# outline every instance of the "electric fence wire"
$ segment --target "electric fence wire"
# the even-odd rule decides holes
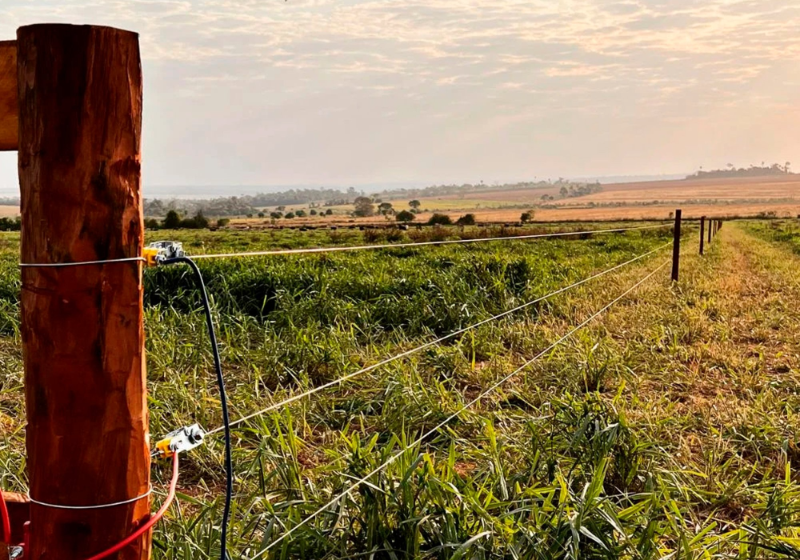
[[[635,257],[627,261],[576,282],[560,289],[478,322],[393,356],[344,376],[328,382],[288,398],[230,422],[228,426],[232,428],[250,420],[327,389],[344,383],[352,379],[401,359],[412,355],[489,323],[502,318],[573,289],[625,267],[664,249],[673,243],[669,242],[653,250]],[[206,432],[207,436],[212,435],[224,430],[224,425]]]
[[[202,274],[196,263],[190,257],[177,257],[163,260],[161,264],[168,265],[182,263],[187,265],[192,269],[201,293],[210,341],[215,364],[217,383],[219,387],[225,445],[226,488],[220,538],[220,560],[228,560],[227,545],[227,536],[233,491],[232,447],[230,429],[230,421],[227,398],[219,350],[215,332],[210,302]]]
[[[496,389],[570,338],[652,277],[669,264],[670,260],[667,260],[620,295],[549,346],[509,374],[498,381],[445,419],[399,451],[363,477],[355,481],[345,490],[337,495],[288,531],[265,547],[248,560],[255,560],[263,556],[270,550],[343,498],[348,495],[360,485],[368,482],[370,478],[391,464],[408,451],[421,443]]]
[[[584,235],[660,229],[671,227],[671,223],[629,228],[621,228],[536,234],[513,236],[506,236],[435,241],[404,243],[349,246],[335,247],[322,247],[298,249],[289,249],[231,253],[218,253],[195,255],[191,255],[192,260],[207,259],[266,256],[308,254],[384,249],[411,248],[416,247],[474,243],[496,241],[507,241],[546,238],[568,237]]]

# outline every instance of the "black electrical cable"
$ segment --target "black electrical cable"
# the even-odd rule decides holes
[[[175,257],[163,260],[160,264],[165,265],[181,263],[187,264],[194,272],[202,297],[207,325],[214,358],[223,419],[225,447],[226,491],[221,529],[220,556],[221,560],[228,560],[227,545],[227,532],[229,521],[233,489],[233,473],[231,451],[231,445],[230,422],[227,399],[218,345],[214,327],[210,303],[202,274],[195,262],[189,257]]]

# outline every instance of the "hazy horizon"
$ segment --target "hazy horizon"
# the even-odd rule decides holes
[[[492,2],[485,0],[373,1],[295,0],[268,2],[254,0],[40,1],[3,0],[0,6],[0,39],[14,39],[17,26],[40,22],[95,23],[139,31],[145,90],[143,149],[143,174],[146,197],[183,185],[213,185],[237,190],[309,186],[422,185],[566,178],[677,175],[726,166],[792,161],[800,151],[800,7],[775,0],[712,0],[701,4],[687,0],[595,0]],[[16,155],[3,152],[0,156],[0,188],[4,193],[16,187]]]

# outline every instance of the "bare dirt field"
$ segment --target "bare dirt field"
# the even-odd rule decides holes
[[[0,218],[5,217],[15,217],[20,215],[20,211],[19,206],[13,205],[0,205]]]
[[[604,191],[577,199],[567,199],[559,202],[566,205],[575,202],[586,203],[615,203],[620,202],[631,203],[655,201],[700,201],[717,200],[722,201],[755,200],[762,201],[796,199],[800,202],[800,175],[745,178],[626,183],[603,185]]]
[[[680,202],[739,201],[761,202],[776,201],[790,202],[792,198],[800,201],[800,174],[787,176],[755,177],[724,179],[682,180],[603,184],[603,192],[581,197],[558,200],[553,203],[566,206],[596,204],[637,204],[654,202]],[[541,203],[542,195],[558,196],[558,187],[537,189],[499,190],[461,195],[446,195],[421,199],[422,207],[437,210],[458,210]],[[397,208],[406,206],[407,200],[392,201]]]

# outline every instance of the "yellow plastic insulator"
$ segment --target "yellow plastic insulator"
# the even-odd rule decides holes
[[[158,264],[157,258],[160,253],[160,249],[145,247],[143,250],[143,255],[142,255],[145,259],[147,266],[157,266]]]
[[[160,441],[156,444],[156,448],[159,453],[159,457],[164,458],[170,458],[175,454],[171,447],[173,437],[169,437]]]

